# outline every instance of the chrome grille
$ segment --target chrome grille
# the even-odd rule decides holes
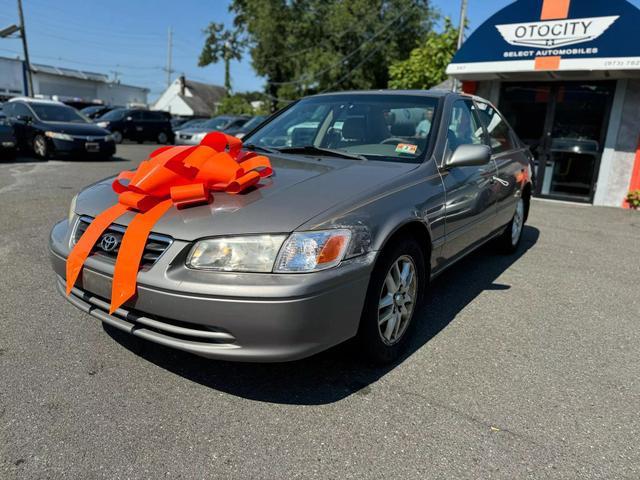
[[[105,231],[98,240],[92,250],[91,255],[99,255],[115,262],[126,228],[120,225],[112,224]],[[148,237],[140,264],[142,268],[148,267],[152,266],[172,243],[171,237],[152,233]],[[77,242],[93,220],[93,218],[83,216],[78,221],[74,235],[73,244]],[[110,235],[114,237],[117,245],[112,250],[105,250],[102,241],[106,235]]]

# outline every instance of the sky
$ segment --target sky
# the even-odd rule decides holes
[[[231,24],[233,17],[228,11],[229,0],[111,0],[107,1],[87,0],[22,0],[31,62],[103,73],[124,83],[150,88],[150,101],[157,97],[167,85],[167,57],[168,29],[173,31],[172,80],[182,73],[194,80],[222,85],[224,77],[223,63],[202,68],[196,64],[204,39],[203,29],[212,21]],[[231,69],[234,91],[261,90],[265,82],[252,71],[249,55],[241,61],[232,63]],[[495,12],[513,0],[468,0],[469,33]],[[0,0],[0,29],[18,22],[16,0]],[[461,0],[433,0],[432,4],[445,16],[451,16],[457,25]],[[15,57],[23,54],[20,39],[0,39],[0,56]],[[640,0],[632,0],[633,4],[640,6]]]

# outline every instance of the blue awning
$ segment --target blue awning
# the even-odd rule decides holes
[[[526,72],[583,72],[640,71],[640,42],[637,37],[640,27],[640,10],[625,0],[518,0],[499,11],[474,31],[454,57],[447,69],[447,73],[460,79],[477,79],[508,76]]]

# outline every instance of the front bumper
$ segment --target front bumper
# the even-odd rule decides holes
[[[345,262],[337,268],[310,274],[249,274],[194,271],[184,267],[184,259],[191,243],[175,240],[154,265],[139,272],[137,295],[110,316],[108,310],[113,264],[96,254],[88,258],[76,287],[67,299],[77,307],[106,323],[132,334],[160,344],[210,358],[238,361],[278,362],[304,358],[343,342],[356,334],[373,263],[373,254]],[[50,239],[51,260],[57,276],[58,288],[64,294],[65,259],[69,252],[70,236],[67,220],[54,225]]]
[[[52,153],[71,155],[95,155],[110,156],[115,154],[116,148],[114,142],[101,140],[92,142],[82,139],[75,139],[71,141],[56,139],[48,139]]]
[[[174,141],[175,145],[199,145],[203,137],[196,137],[196,135],[188,134],[184,134],[176,133]]]

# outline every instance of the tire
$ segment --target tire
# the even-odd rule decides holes
[[[157,142],[160,144],[167,144],[169,139],[167,134],[164,132],[160,132],[157,136]]]
[[[43,135],[35,135],[32,141],[32,150],[34,154],[37,158],[44,159],[48,159],[49,155],[49,148],[46,139]]]
[[[114,141],[116,144],[120,144],[122,143],[124,138],[122,132],[116,130],[112,132],[112,137]]]
[[[514,215],[504,231],[497,239],[497,244],[498,248],[502,253],[509,254],[514,253],[518,248],[520,244],[526,218],[526,214],[527,208],[525,199],[521,197],[518,201]]]
[[[368,288],[356,342],[360,353],[369,361],[378,364],[387,364],[396,361],[405,349],[415,325],[415,317],[420,305],[425,288],[425,259],[419,244],[407,236],[397,241],[385,248],[372,273]],[[398,278],[398,271],[401,277],[412,278],[405,285],[394,280]],[[409,268],[409,275],[403,270]],[[391,282],[387,279],[391,275]]]

